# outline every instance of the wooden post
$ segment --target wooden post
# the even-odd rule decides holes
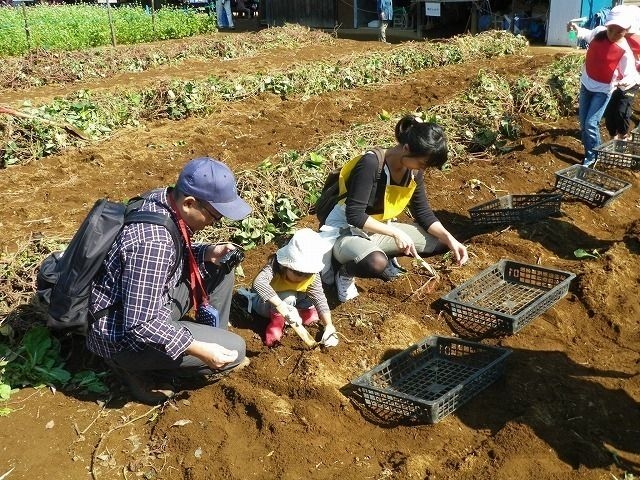
[[[31,50],[31,44],[29,27],[27,17],[25,4],[23,2],[22,5],[22,11],[23,15],[25,32],[28,50]]]
[[[105,0],[106,2],[109,23],[111,36],[112,44],[112,46],[116,47],[116,40],[115,33],[112,16],[111,12],[110,1],[111,0]]]
[[[152,29],[155,39],[156,27],[156,23],[155,4],[155,0],[151,0],[151,7],[152,25]]]
[[[474,1],[472,4],[471,11],[471,24],[470,28],[471,34],[477,34],[478,32],[478,9],[477,5]]]
[[[417,0],[416,5],[416,27],[417,37],[422,40],[423,34],[422,30],[424,15],[424,4],[419,0]]]

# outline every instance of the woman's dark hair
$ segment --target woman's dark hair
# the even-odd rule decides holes
[[[395,131],[395,135],[396,139],[400,144],[407,145],[412,156],[428,157],[430,165],[440,168],[447,161],[448,155],[448,151],[447,142],[443,128],[438,124],[431,122],[424,122],[420,119],[412,115],[406,115],[396,124]]]

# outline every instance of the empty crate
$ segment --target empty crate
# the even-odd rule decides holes
[[[502,259],[459,286],[441,298],[452,319],[466,329],[483,333],[490,332],[515,333],[552,306],[567,293],[571,280],[576,276],[569,272]]]
[[[640,124],[637,126],[631,132],[631,141],[635,143],[640,143]]]
[[[358,394],[362,403],[379,418],[386,421],[399,421],[406,420],[436,423],[459,407],[493,382],[503,374],[505,360],[511,350],[485,345],[456,338],[430,336],[385,361],[351,382],[352,389]]]
[[[562,198],[562,194],[535,194],[533,195],[507,195],[469,209],[469,213],[473,223],[479,225],[496,225],[522,223],[535,221],[552,215],[556,215],[560,213],[560,207]]]
[[[621,140],[611,140],[600,145],[594,149],[598,163],[597,165],[621,167],[636,169],[640,169],[640,144],[638,143]]]
[[[574,165],[554,173],[556,176],[555,188],[595,206],[603,206],[607,204],[631,186],[631,183],[616,178],[593,169],[585,167],[581,165]]]

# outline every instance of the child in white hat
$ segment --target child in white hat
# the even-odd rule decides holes
[[[321,342],[326,346],[335,346],[338,342],[336,330],[332,323],[331,314],[321,281],[320,274],[324,266],[323,259],[324,254],[331,249],[331,244],[322,239],[318,233],[307,227],[296,232],[288,243],[269,258],[267,264],[254,279],[252,289],[256,293],[252,301],[252,310],[259,315],[271,319],[265,331],[264,344],[270,347],[276,345],[281,339],[287,318],[307,326],[319,321],[325,326]]]

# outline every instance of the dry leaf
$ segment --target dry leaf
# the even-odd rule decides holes
[[[55,422],[52,420],[51,420],[45,425],[45,429],[51,429],[55,426]]]
[[[201,447],[199,447],[195,450],[194,455],[195,457],[199,459],[203,456],[202,455],[203,452]]]

